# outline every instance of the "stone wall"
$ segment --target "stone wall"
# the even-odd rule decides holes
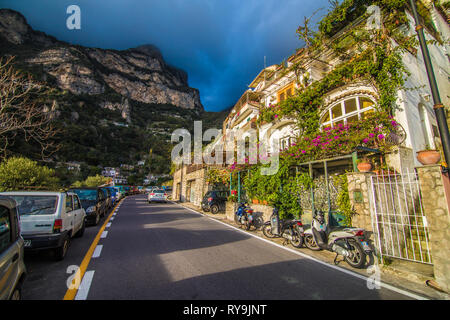
[[[431,165],[417,168],[419,178],[422,197],[422,202],[425,215],[427,219],[429,234],[432,260],[434,269],[434,274],[436,281],[442,289],[450,293],[450,219],[448,201],[449,194],[446,194],[445,190],[444,183],[448,183],[448,176],[442,175],[440,165]]]
[[[184,166],[182,170],[181,168],[174,173],[173,182],[173,196],[175,201],[186,202],[191,202],[196,205],[200,206],[204,195],[208,190],[208,186],[206,182],[206,169],[202,168],[198,170],[191,172],[187,173],[187,166]],[[181,190],[180,197],[176,197],[178,190],[178,183],[181,183]],[[193,195],[191,198],[191,192]]]
[[[270,206],[257,204],[249,204],[252,209],[253,207],[254,213],[254,217],[260,219],[258,220],[264,222],[269,221],[269,220],[273,210],[274,209]],[[237,208],[237,203],[230,202],[226,202],[226,216],[227,220],[232,221],[234,221],[234,214]]]
[[[399,172],[405,173],[408,172],[413,172],[415,167],[414,162],[415,156],[414,158],[413,150],[410,148],[399,146],[394,148],[391,152],[385,154],[386,160],[387,165],[392,168]]]
[[[184,178],[186,175],[186,167],[184,166],[185,167],[181,167],[176,171],[175,172],[173,178],[173,182],[172,199],[175,201],[185,202],[185,190],[183,194],[183,190],[179,191],[178,189],[179,185],[177,184],[180,184],[181,189],[185,189],[185,185],[186,181]]]
[[[352,205],[355,211],[355,214],[352,218],[352,227],[364,228],[367,232],[369,230],[368,235],[372,235],[373,229],[372,225],[371,212],[370,191],[371,181],[371,177],[375,174],[371,172],[367,173],[347,173],[348,187],[349,197]],[[371,236],[371,237],[373,241],[373,237]]]

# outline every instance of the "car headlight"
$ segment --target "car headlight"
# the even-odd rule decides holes
[[[90,213],[95,211],[95,206],[90,206],[92,207],[87,208],[86,213]]]

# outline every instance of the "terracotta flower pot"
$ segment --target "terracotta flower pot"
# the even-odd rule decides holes
[[[257,199],[253,199],[252,202],[254,204],[258,204],[258,200]]]
[[[263,203],[265,205],[269,204],[268,203],[268,202],[264,200]]]
[[[428,165],[437,164],[441,160],[441,156],[439,151],[435,150],[425,150],[417,152],[417,159],[420,163],[424,165]]]
[[[360,172],[370,172],[370,171],[372,168],[372,164],[367,162],[362,162],[358,164],[357,163],[357,167]]]

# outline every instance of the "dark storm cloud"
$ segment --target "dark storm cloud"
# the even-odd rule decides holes
[[[268,65],[279,63],[302,46],[295,33],[296,28],[303,20],[303,16],[309,16],[320,7],[328,8],[328,0],[37,0],[0,0],[0,7],[13,9],[21,12],[33,28],[47,33],[67,42],[93,47],[120,49],[125,49],[145,44],[154,44],[160,48],[167,63],[188,71],[190,86],[200,89],[202,102],[207,110],[219,110],[234,104],[250,83],[263,67],[265,55]],[[82,15],[82,30],[69,31],[66,27],[66,8],[72,4],[80,5]],[[326,9],[320,13],[326,13]]]

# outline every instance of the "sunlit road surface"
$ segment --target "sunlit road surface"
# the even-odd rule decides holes
[[[85,274],[76,298],[80,300],[116,299],[183,300],[222,300],[311,299],[408,299],[414,298],[386,288],[376,289],[369,289],[366,281],[278,247],[172,203],[164,204],[148,204],[144,196],[134,196],[124,200],[99,243],[101,249],[91,260]]]

